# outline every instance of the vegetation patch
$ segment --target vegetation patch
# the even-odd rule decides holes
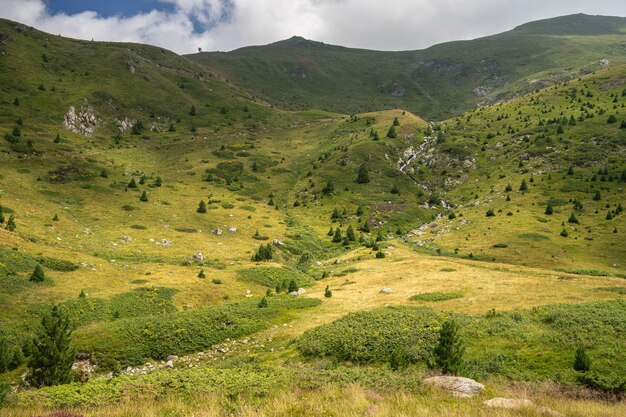
[[[297,270],[287,268],[269,267],[255,267],[239,271],[240,277],[246,281],[251,282],[272,288],[281,287],[287,289],[290,282],[293,280],[298,287],[303,287],[311,284],[314,280],[307,275]]]
[[[523,239],[534,240],[539,241],[546,240],[550,240],[550,238],[549,237],[539,233],[522,233],[517,236]]]
[[[422,301],[433,302],[444,301],[453,299],[462,298],[463,294],[459,293],[437,292],[432,292],[428,293],[423,293],[414,295],[408,298],[412,301]]]

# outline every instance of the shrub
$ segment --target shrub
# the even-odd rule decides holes
[[[429,293],[423,293],[414,295],[408,298],[412,301],[426,301],[433,302],[444,301],[453,299],[462,298],[464,294],[458,293],[434,292]]]
[[[495,213],[493,209],[488,209],[486,213],[486,217],[494,217],[495,215]]]
[[[552,205],[550,204],[548,204],[546,208],[545,213],[547,215],[552,215],[554,211]]]
[[[252,256],[252,261],[258,262],[263,261],[269,261],[273,259],[273,250],[272,246],[268,243],[267,245],[260,245],[259,249],[258,249],[256,254]]]
[[[579,220],[577,218],[573,212],[568,219],[568,223],[576,224],[580,224]]]
[[[563,229],[560,234],[560,236],[564,237],[568,237],[568,233],[566,229]]]
[[[600,190],[596,190],[595,194],[593,198],[594,201],[600,201],[601,199],[601,195]]]
[[[206,213],[207,211],[206,203],[202,200],[201,200],[197,209],[196,210],[197,213]]]
[[[202,279],[206,278],[206,276],[204,272],[205,271],[201,269],[198,274],[197,276],[198,278],[202,278]]]
[[[389,138],[396,138],[397,136],[396,128],[393,124],[389,129],[386,135]]]
[[[144,190],[141,195],[139,200],[142,202],[148,202],[148,197],[146,191]]]
[[[528,188],[527,184],[525,179],[523,179],[520,185],[519,190],[522,191],[526,191]]]
[[[333,297],[332,296],[332,292],[329,287],[328,284],[325,289],[324,296],[324,297],[329,298]]]
[[[377,250],[379,251],[376,254],[376,258],[379,259],[385,258],[385,254],[381,250]]]
[[[365,184],[370,182],[369,174],[367,166],[365,164],[361,164],[358,171],[357,176],[356,182],[359,184]]]

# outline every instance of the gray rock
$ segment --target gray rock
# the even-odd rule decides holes
[[[174,368],[174,362],[171,360],[170,360],[166,362],[166,366],[170,368]]]
[[[500,397],[496,397],[489,400],[483,402],[484,405],[491,408],[514,409],[526,408],[536,406],[533,402],[527,399],[513,399]]]
[[[392,292],[392,289],[387,287],[385,287],[380,290],[380,293],[384,294],[388,294]]]
[[[170,355],[165,358],[165,360],[166,362],[171,361],[175,361],[179,359],[180,358],[176,355]]]
[[[434,376],[421,381],[426,385],[433,386],[451,392],[455,397],[464,398],[470,398],[480,393],[485,388],[484,385],[472,379],[463,377],[451,376]]]
[[[193,254],[193,258],[198,261],[204,261],[205,258],[201,252],[200,252]]]
[[[217,229],[214,230],[215,235],[219,235],[218,236],[222,235],[223,232],[222,229],[217,228]]]
[[[227,230],[231,233],[233,233],[237,232],[237,228],[235,227],[231,227]]]

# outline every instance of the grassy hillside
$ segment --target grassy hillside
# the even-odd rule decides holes
[[[200,53],[187,56],[256,96],[281,108],[294,109],[316,108],[345,113],[359,113],[386,109],[403,108],[429,119],[445,119],[472,108],[477,104],[495,102],[551,85],[597,69],[602,59],[608,59],[610,66],[625,63],[626,51],[622,45],[626,22],[624,18],[573,15],[526,24],[503,34],[467,41],[451,42],[416,51],[389,52],[353,49],[325,44],[296,37],[269,45],[242,48],[231,52]]]
[[[623,300],[626,289],[624,189],[626,182],[626,65],[615,65],[505,102],[462,113],[440,101],[455,117],[429,124],[418,114],[397,107],[347,116],[322,110],[292,111],[278,109],[191,60],[151,46],[77,41],[42,33],[13,22],[0,21],[0,64],[0,137],[0,398],[2,415],[47,415],[61,407],[83,415],[397,415],[408,410],[421,415],[520,415],[519,411],[489,410],[481,402],[493,396],[530,396],[536,403],[573,415],[620,415],[624,403],[600,401],[622,396]],[[31,390],[22,381],[31,350],[30,339],[53,302],[60,305],[75,327],[71,343],[96,369],[87,381]],[[467,372],[489,385],[477,399],[460,402],[423,386],[420,379],[438,371],[427,367],[435,333],[442,318],[457,317],[467,339]],[[384,353],[400,340],[423,353],[394,371]],[[586,380],[571,369],[571,362],[577,346],[588,348],[595,364]],[[600,45],[622,26],[616,24],[572,40]],[[432,324],[424,344],[413,320]],[[341,349],[370,356],[365,360],[340,355]],[[30,279],[39,264],[45,276],[42,282]],[[305,42],[306,47],[352,52]]]

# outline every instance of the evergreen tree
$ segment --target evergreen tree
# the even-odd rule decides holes
[[[5,221],[5,217],[4,215],[2,206],[0,204],[0,224],[3,224]]]
[[[354,213],[358,216],[362,216],[364,214],[364,210],[363,206],[359,205],[357,208],[356,212]]]
[[[595,194],[593,198],[594,201],[600,201],[601,199],[601,195],[600,190],[596,190]]]
[[[342,237],[341,230],[338,226],[335,230],[333,237],[333,242],[338,243],[342,241]]]
[[[364,219],[363,226],[361,228],[362,231],[369,234],[370,230],[369,224],[367,218],[365,221]]]
[[[328,284],[325,289],[324,296],[324,297],[329,298],[333,297],[332,296],[332,292],[329,287]]]
[[[58,133],[53,141],[56,144],[60,143],[61,139],[60,140],[60,136]]]
[[[560,234],[560,236],[564,237],[568,237],[568,233],[566,229],[563,229]]]
[[[527,184],[525,179],[523,179],[520,185],[519,190],[522,191],[526,191],[528,188]]]
[[[38,264],[35,268],[29,279],[29,281],[37,283],[42,282],[45,280],[45,274],[43,268]]]
[[[205,273],[203,269],[201,269],[198,274],[197,277],[200,278],[206,278],[206,277]]]
[[[577,218],[574,213],[572,213],[568,220],[568,223],[576,224],[580,224],[579,220]]]
[[[445,321],[442,325],[439,335],[439,341],[434,352],[437,366],[441,369],[444,374],[458,374],[462,371],[463,363],[463,357],[465,349],[463,342],[459,334],[459,328],[455,321]]]
[[[328,180],[322,190],[322,193],[326,195],[328,195],[334,192],[334,183],[331,181],[333,180]]]
[[[327,236],[333,236],[335,232],[334,231],[333,227],[331,226],[328,232],[327,231]]]
[[[256,254],[252,257],[252,260],[256,262],[267,261],[272,260],[273,258],[273,250],[272,245],[268,244],[266,245],[260,245],[259,249],[258,249]]]
[[[146,191],[144,190],[141,195],[140,197],[140,201],[143,202],[148,202],[148,197]]]
[[[394,184],[391,189],[390,192],[393,194],[399,194],[400,192],[400,191],[397,185],[395,184]]]
[[[573,365],[573,370],[580,372],[586,372],[590,370],[591,366],[591,359],[583,347],[578,347],[576,350],[575,357]]]
[[[206,205],[206,204],[202,199],[199,203],[199,205],[196,211],[198,212],[196,213],[206,213],[207,210]]]
[[[190,106],[189,115],[194,116],[196,115],[196,110],[195,105]]]
[[[161,177],[156,177],[154,184],[155,187],[161,187],[162,185],[162,181]]]
[[[108,174],[106,170],[104,169],[102,169],[100,175],[101,178],[108,178]]]
[[[381,259],[385,258],[385,256],[384,252],[383,252],[379,249],[375,256],[377,259]]]
[[[128,188],[132,188],[134,189],[138,188],[137,184],[134,178],[132,178],[130,182],[129,182],[127,186]]]
[[[513,190],[511,184],[508,184],[505,189],[505,192],[511,192]]]
[[[393,124],[389,129],[386,136],[389,138],[396,138],[397,136],[396,128]]]
[[[28,366],[29,370],[26,379],[32,386],[41,387],[70,382],[72,378],[71,368],[74,360],[75,351],[70,344],[70,338],[73,330],[69,318],[60,307],[55,305],[50,313],[42,316],[41,325],[33,340],[32,353],[29,359]]]
[[[86,298],[87,296],[85,292],[84,293],[84,289],[81,289],[81,292],[79,294],[79,298]]]
[[[567,175],[574,175],[574,173],[573,166],[570,166],[567,172]]]
[[[174,123],[170,123],[170,125],[168,129],[169,132],[175,132],[176,130]]]
[[[545,213],[547,215],[552,215],[554,211],[553,212],[553,208],[551,204],[549,202],[546,208]]]
[[[141,185],[145,185],[145,184],[147,177],[144,175],[143,174],[140,178],[139,183]]]
[[[353,228],[352,225],[349,225],[346,232],[346,236],[349,242],[350,241],[356,241],[356,236]]]
[[[356,182],[360,184],[365,184],[370,182],[369,174],[367,166],[365,164],[361,164],[358,171]]]
[[[131,134],[136,135],[141,135],[144,129],[143,123],[139,120],[137,120],[133,125],[131,130]]]
[[[292,279],[293,280],[290,280],[288,287],[288,291],[289,293],[293,292],[297,292],[299,289],[296,281]]]
[[[394,117],[393,124],[393,126],[399,126],[400,124],[399,119],[396,117]]]
[[[9,231],[14,231],[16,227],[15,220],[15,218],[13,214],[11,214],[7,222],[6,229]]]
[[[258,307],[261,308],[267,308],[268,306],[267,298],[265,297],[263,297],[258,304]]]

